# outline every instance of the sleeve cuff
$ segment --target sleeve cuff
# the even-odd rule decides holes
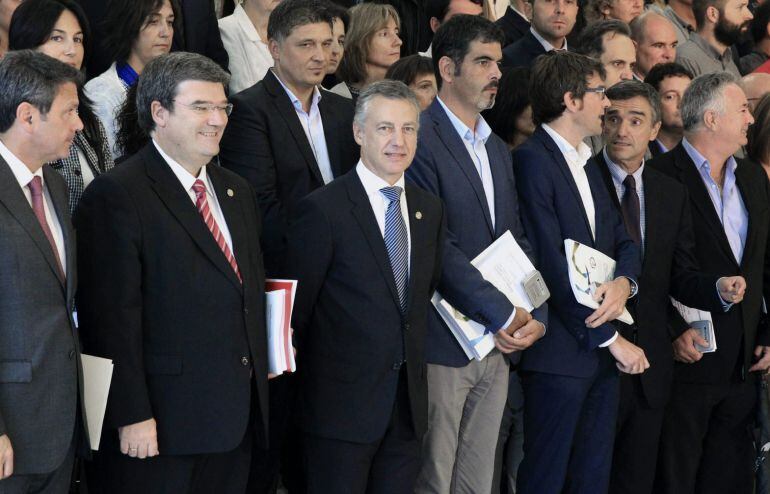
[[[715,287],[716,285],[717,294],[722,304],[723,310],[724,312],[728,312],[730,309],[734,304],[728,302],[723,299],[720,293],[719,288],[719,282],[725,277],[722,277],[717,280]]]
[[[498,331],[507,328],[513,321],[515,317],[517,308],[514,305],[514,308],[510,316],[502,327],[498,329]]]
[[[616,331],[612,337],[610,339],[599,345],[600,348],[605,348],[609,346],[613,343],[615,342],[619,335],[617,331]]]

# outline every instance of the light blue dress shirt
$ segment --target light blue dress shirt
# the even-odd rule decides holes
[[[640,206],[640,225],[642,244],[642,253],[644,253],[646,222],[644,187],[642,176],[644,168],[644,160],[639,169],[631,175],[635,178],[636,191],[639,198]],[[625,170],[611,160],[604,147],[602,151],[604,158],[609,165],[609,169],[618,199],[621,203],[625,194],[625,186],[623,182],[628,174]]]

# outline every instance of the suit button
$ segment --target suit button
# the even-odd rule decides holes
[[[410,330],[410,325],[409,323],[405,323],[404,326],[404,331],[407,332]]]
[[[243,312],[246,314],[249,314],[249,310],[248,308],[244,308]]]
[[[242,357],[241,358],[241,364],[244,366],[248,366],[249,364],[250,363],[248,358],[244,356]]]
[[[397,362],[392,365],[392,370],[396,371],[400,370],[401,366],[402,366],[402,362]]]
[[[75,351],[71,349],[68,354],[68,356],[70,360],[74,359],[75,355]]]

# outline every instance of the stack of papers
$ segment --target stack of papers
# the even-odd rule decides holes
[[[592,298],[596,290],[602,283],[613,281],[616,264],[614,260],[597,250],[570,239],[565,239],[564,242],[569,278],[573,293],[579,304],[595,309],[601,304]],[[631,324],[635,321],[625,307],[623,313],[616,319],[627,324]]]
[[[697,350],[702,353],[710,353],[716,351],[717,347],[712,317],[710,312],[700,310],[688,307],[679,302],[673,298],[671,298],[672,303],[684,320],[688,323],[690,327],[696,330],[700,336],[708,342],[708,346],[695,345]]]
[[[81,357],[83,377],[83,384],[84,406],[91,450],[98,450],[110,387],[114,368],[113,360],[82,354]]]
[[[511,232],[507,231],[473,260],[471,264],[478,269],[484,278],[491,283],[507,297],[513,305],[523,308],[530,312],[534,309],[523,286],[524,280],[535,271],[534,266],[515,240]],[[495,347],[493,334],[485,332],[484,326],[466,317],[447,302],[437,291],[432,298],[432,302],[437,311],[452,332],[469,359],[481,360]]]
[[[285,372],[296,372],[296,365],[292,343],[291,324],[291,319],[297,284],[297,280],[267,279],[265,288],[266,296],[266,317],[268,352],[268,373],[279,375]]]

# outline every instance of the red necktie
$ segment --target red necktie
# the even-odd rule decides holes
[[[52,233],[46,219],[43,201],[43,195],[42,180],[40,176],[35,176],[28,184],[31,194],[32,209],[50,245],[59,270],[62,280],[65,279],[64,273],[58,249],[54,241]]]
[[[236,260],[225,240],[211,212],[208,204],[205,183],[198,178],[193,184],[192,188],[196,195],[196,206],[206,225],[209,229],[215,241],[218,245],[241,283],[242,281]]]

